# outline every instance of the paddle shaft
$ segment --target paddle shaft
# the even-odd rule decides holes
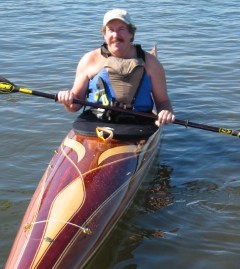
[[[211,126],[197,123],[191,122],[187,120],[183,120],[175,119],[176,120],[172,123],[184,126],[187,128],[188,127],[197,128],[195,129],[200,129],[213,132],[219,133],[227,135],[236,136],[240,137],[240,131],[236,130],[233,130],[225,128]]]
[[[127,110],[122,108],[111,106],[106,106],[101,104],[89,102],[84,100],[80,100],[74,99],[73,102],[75,104],[79,104],[84,106],[88,106],[96,108],[100,108],[109,110],[130,115],[133,115],[139,117],[144,117],[150,119],[157,119],[157,115],[141,112],[135,112],[131,110]],[[181,125],[186,127],[190,127],[194,128],[208,131],[215,132],[227,135],[236,136],[240,137],[240,131],[217,127],[191,122],[187,120],[183,120],[175,119],[176,120],[172,123],[174,124]],[[13,92],[18,92],[31,95],[38,96],[58,101],[58,95],[56,94],[51,94],[38,91],[36,91],[25,88],[18,87],[13,84],[7,80],[5,79],[6,82],[1,83],[0,88],[4,89],[4,91]]]
[[[186,127],[190,127],[203,130],[219,133],[227,135],[237,136],[240,137],[240,131],[237,131],[229,129],[218,127],[211,126],[197,123],[191,122],[187,120],[183,120],[175,119],[176,120],[172,123],[174,124],[181,125]],[[74,99],[73,103],[96,108],[108,109],[116,112],[123,113],[140,117],[143,117],[151,119],[157,119],[157,116],[153,114],[146,113],[140,112],[135,112],[131,110],[127,110],[122,108],[110,106],[103,106],[105,105],[89,102],[87,101]],[[33,91],[28,89],[20,88],[19,87],[19,92],[47,98],[52,99],[56,101],[58,100],[57,95],[58,94],[50,94],[37,91]]]
[[[88,106],[96,108],[100,108],[109,110],[121,113],[123,113],[136,116],[149,118],[150,119],[155,119],[158,117],[157,116],[152,114],[141,112],[135,112],[131,110],[128,110],[121,108],[113,106],[106,106],[98,103],[94,103],[83,100],[74,99],[73,102],[75,104],[79,104],[84,106]],[[58,99],[58,95],[56,94],[50,94],[42,92],[32,90],[24,88],[19,88],[15,86],[14,90],[13,91],[31,95],[43,97],[55,100],[57,103]]]

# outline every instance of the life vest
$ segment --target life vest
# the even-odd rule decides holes
[[[151,112],[153,107],[152,90],[152,85],[151,80],[145,70],[145,54],[140,45],[136,45],[137,53],[137,58],[131,59],[125,59],[112,56],[107,49],[105,43],[101,48],[102,53],[107,59],[103,69],[94,77],[89,81],[89,93],[87,98],[89,102],[99,103],[105,105],[116,106],[136,111],[147,112]],[[104,109],[92,109],[93,113],[99,118],[106,117]],[[108,112],[107,118],[110,118],[110,112]]]

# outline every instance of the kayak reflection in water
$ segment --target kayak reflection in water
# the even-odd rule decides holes
[[[107,12],[104,17],[103,22],[102,32],[105,42],[101,47],[87,53],[83,56],[78,65],[76,72],[75,80],[71,90],[66,90],[58,92],[58,101],[64,104],[67,110],[71,112],[77,112],[81,107],[81,105],[73,103],[73,99],[87,100],[91,102],[133,110],[137,112],[147,112],[152,113],[153,108],[158,115],[158,119],[154,122],[159,127],[163,124],[167,124],[173,122],[175,118],[170,100],[167,93],[166,81],[164,69],[154,53],[149,53],[143,50],[140,45],[133,44],[136,28],[132,22],[128,12],[120,9],[115,9]],[[91,111],[97,118],[105,121],[118,122],[119,118],[119,114],[107,110],[92,108]]]

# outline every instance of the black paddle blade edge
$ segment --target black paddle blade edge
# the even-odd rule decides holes
[[[7,79],[2,76],[0,76],[0,83],[3,82],[10,84],[14,86],[16,86],[14,84]]]

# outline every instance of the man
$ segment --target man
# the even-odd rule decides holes
[[[108,53],[103,53],[103,48],[99,48],[90,52],[85,54],[80,61],[77,68],[74,84],[70,91],[60,91],[58,94],[58,101],[64,104],[64,105],[68,111],[73,112],[77,111],[82,107],[77,104],[73,104],[73,100],[74,98],[82,100],[86,99],[89,89],[89,82],[103,69],[108,65],[109,57],[114,60],[113,66],[119,65],[117,60],[122,59],[131,60],[127,64],[132,65],[131,59],[137,59],[138,55],[137,47],[133,44],[134,36],[136,28],[132,23],[128,12],[120,9],[115,9],[107,12],[104,17],[102,31],[105,42],[105,48]],[[155,123],[159,127],[163,124],[167,124],[173,122],[175,119],[170,101],[168,97],[166,84],[165,73],[163,67],[156,57],[144,51],[144,67],[146,76],[149,78],[151,86],[151,96],[153,96],[155,106],[158,114],[158,118]],[[136,90],[136,95],[138,95],[138,90]],[[143,100],[146,97],[142,97]]]

